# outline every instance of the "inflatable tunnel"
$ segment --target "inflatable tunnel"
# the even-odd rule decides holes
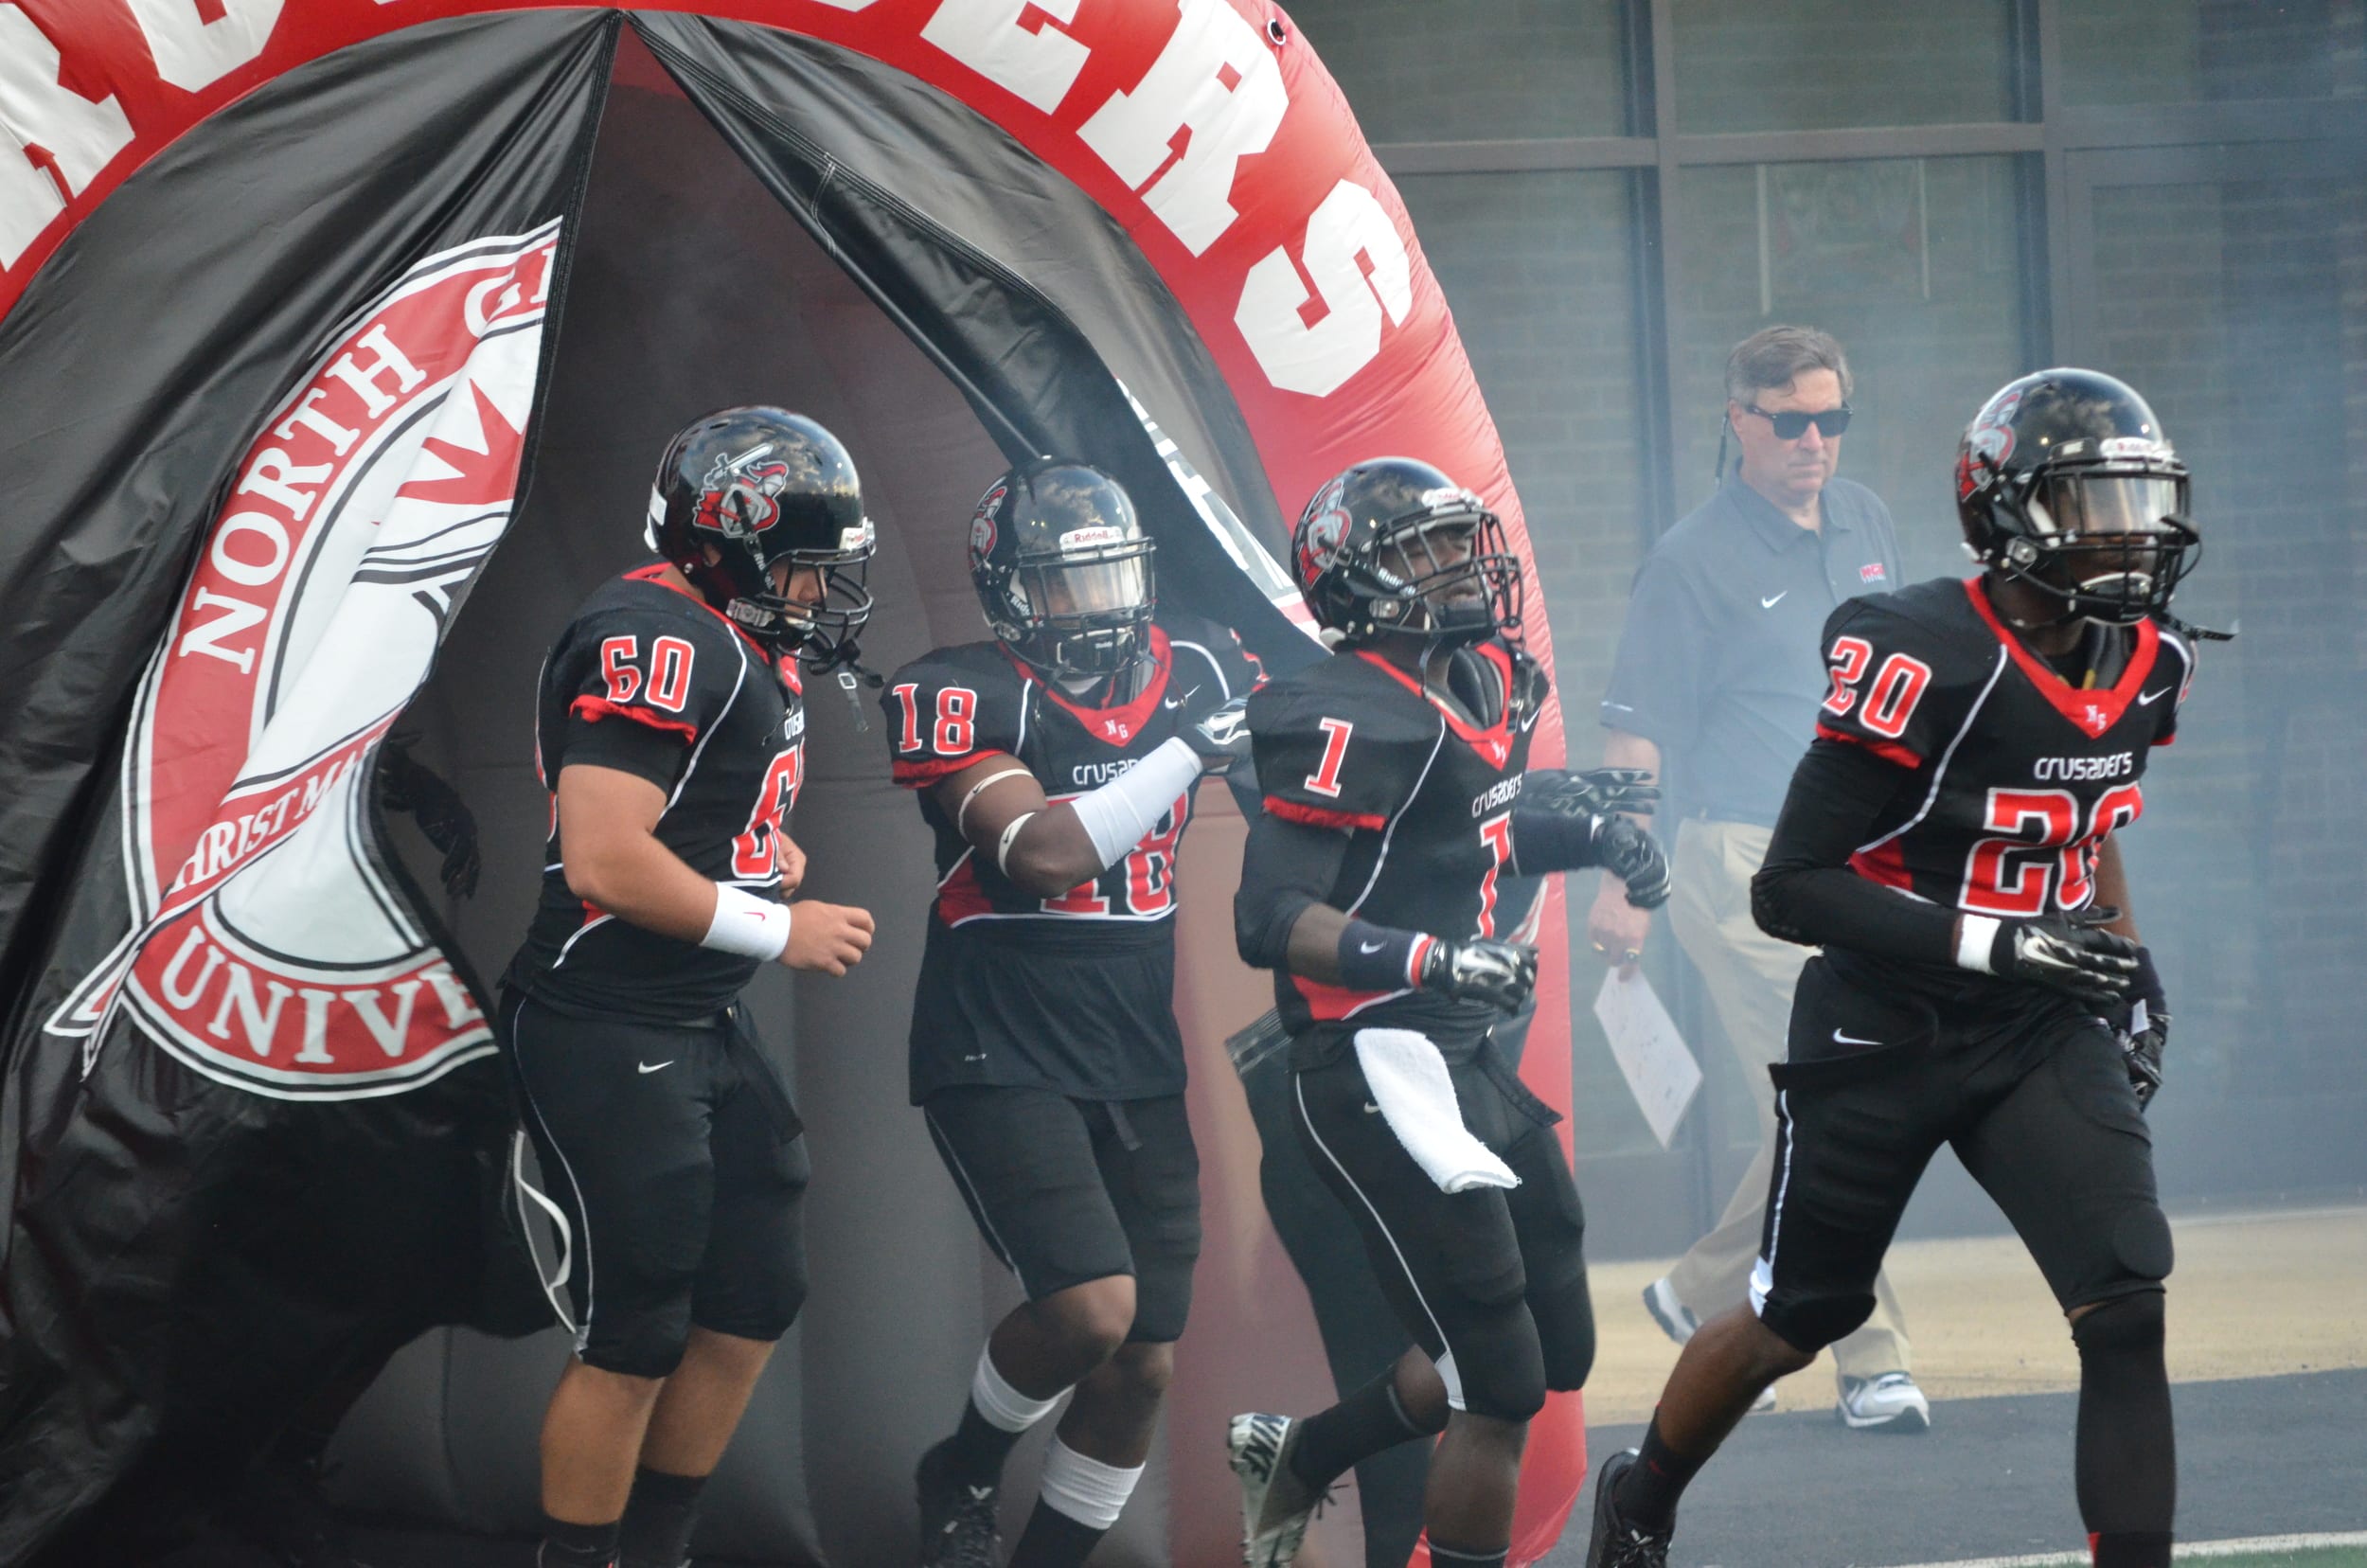
[[[548,803],[531,767],[531,698],[542,650],[591,587],[633,561],[655,454],[685,419],[732,401],[780,402],[821,419],[854,454],[881,539],[864,660],[879,669],[983,633],[963,554],[974,498],[1007,462],[1042,452],[1080,454],[1124,480],[1156,540],[1162,597],[1227,623],[1277,672],[1323,656],[1277,560],[1304,498],[1346,462],[1387,451],[1425,457],[1484,494],[1528,550],[1501,447],[1401,204],[1289,16],[1262,0],[745,0],[691,10],[522,7],[459,0],[0,0],[0,989],[7,1052],[1,1114],[0,1562],[144,1562],[290,1433],[336,1428],[342,1503],[426,1524],[501,1535],[533,1525],[535,1427],[566,1345],[545,1297],[560,1255],[517,1191],[522,1157],[487,1015],[534,899]],[[713,1488],[701,1550],[760,1562],[863,1565],[909,1559],[912,1461],[955,1413],[982,1333],[1014,1300],[906,1103],[904,1034],[932,884],[923,828],[888,774],[872,691],[811,682],[810,775],[793,821],[814,895],[872,909],[881,941],[847,981],[762,980],[752,998],[810,1126],[811,1294]],[[1231,950],[1242,821],[1213,788],[1184,865],[1178,1011],[1190,1051],[1208,1238],[1160,1452],[1102,1562],[1219,1564],[1238,1550],[1222,1419],[1235,1408],[1319,1406],[1334,1393],[1306,1299],[1259,1203],[1257,1136],[1222,1043],[1269,1000]],[[1532,1436],[1516,1562],[1550,1549],[1585,1470],[1578,1400],[1557,1396]],[[1522,1074],[1556,1107],[1569,1102],[1566,952],[1557,889],[1544,908],[1545,977]],[[424,768],[474,818],[477,864],[458,864],[408,785]],[[1559,712],[1539,730],[1536,765],[1561,760]],[[1026,1450],[1006,1492],[1016,1514],[1033,1494]]]

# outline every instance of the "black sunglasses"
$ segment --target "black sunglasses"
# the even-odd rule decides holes
[[[1743,412],[1768,419],[1777,438],[1787,441],[1797,440],[1804,436],[1809,424],[1813,423],[1824,437],[1828,438],[1842,436],[1851,423],[1853,409],[1845,403],[1838,408],[1815,412],[1792,411],[1770,412],[1752,405],[1743,405]]]

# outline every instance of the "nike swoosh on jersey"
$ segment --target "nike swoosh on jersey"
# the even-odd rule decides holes
[[[668,1059],[667,1060],[653,1064],[643,1062],[637,1062],[637,1068],[639,1073],[644,1075],[655,1072],[673,1064],[679,1059]]]
[[[1360,952],[1366,954],[1376,953],[1388,944],[1384,942],[1368,944],[1360,942]]]
[[[1889,1042],[1848,1036],[1837,1028],[1831,1036],[1835,1042],[1848,1045],[1870,1046],[1882,1046]]]
[[[1784,597],[1788,596],[1789,590],[1785,590],[1771,597],[1763,597],[1760,601],[1763,609],[1771,609]]]
[[[2171,688],[2162,688],[2150,692],[2141,694],[2137,700],[2140,705],[2148,705],[2159,699],[2169,694]]]

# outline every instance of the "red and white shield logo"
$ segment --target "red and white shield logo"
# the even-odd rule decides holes
[[[114,1009],[127,1009],[180,1060],[215,1080],[276,1097],[383,1096],[416,1087],[493,1048],[478,1005],[392,884],[364,791],[377,746],[421,685],[452,615],[509,523],[536,381],[558,221],[525,235],[483,238],[425,259],[339,330],[254,440],[140,690],[124,775],[126,861],[134,925],[46,1025],[97,1050]]]

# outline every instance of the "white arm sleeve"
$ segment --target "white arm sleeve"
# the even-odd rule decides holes
[[[1168,739],[1118,778],[1067,803],[1083,827],[1104,868],[1121,860],[1200,777],[1204,765],[1190,744],[1179,737]]]

